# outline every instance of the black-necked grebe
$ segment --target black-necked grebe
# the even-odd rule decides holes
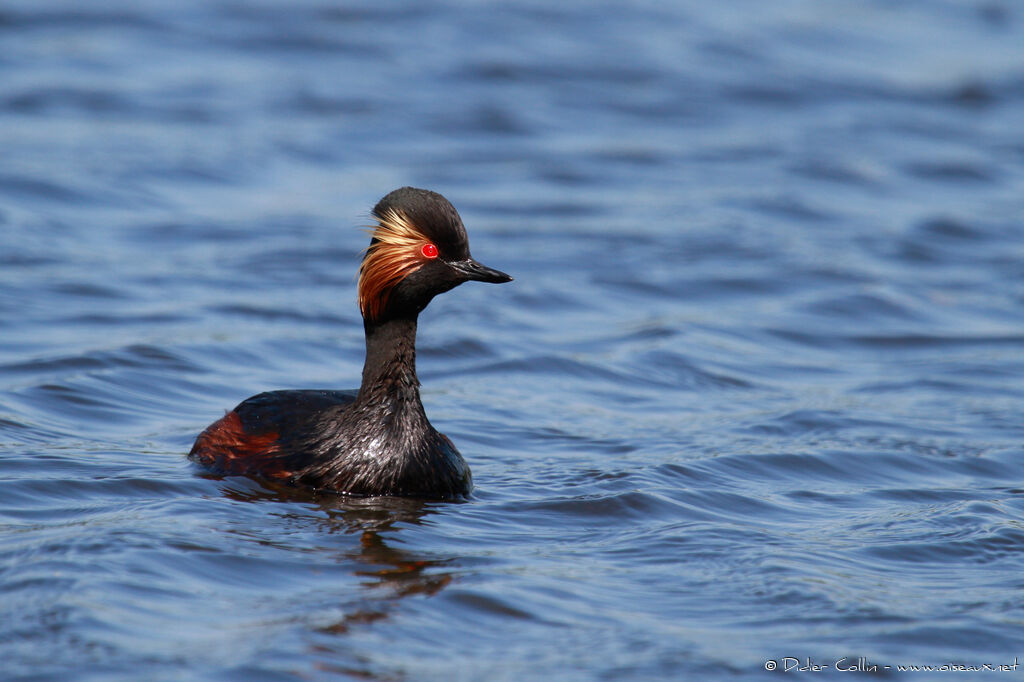
[[[255,475],[348,494],[450,498],[466,495],[472,487],[470,469],[449,439],[431,426],[422,406],[415,366],[415,339],[418,315],[434,296],[470,280],[497,283],[512,281],[510,276],[476,262],[470,255],[467,236],[458,212],[441,194],[405,186],[386,195],[372,210],[377,222],[359,272],[358,299],[364,322],[367,352],[359,391],[315,390],[287,390],[262,393],[245,400],[199,435],[188,457],[219,473]]]

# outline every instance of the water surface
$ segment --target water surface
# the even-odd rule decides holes
[[[885,666],[1024,662],[1024,221],[1024,10],[1004,1],[652,3],[477,3],[151,2],[6,2],[0,12],[0,661],[7,680],[257,680],[604,680],[759,678],[787,656],[834,668],[843,656]],[[421,318],[419,364],[427,412],[470,461],[478,489],[460,504],[310,496],[246,479],[206,477],[184,458],[197,432],[243,398],[270,388],[355,387],[364,349],[354,281],[370,207],[387,191],[408,184],[442,191],[463,213],[475,257],[516,277],[508,286],[469,284],[436,300]]]

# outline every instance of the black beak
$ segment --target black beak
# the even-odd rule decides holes
[[[458,272],[465,276],[467,280],[495,283],[503,283],[512,281],[513,278],[502,272],[483,265],[471,258],[467,258],[466,260],[451,262],[448,264]]]

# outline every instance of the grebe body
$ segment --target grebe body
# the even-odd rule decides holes
[[[473,486],[469,467],[450,440],[431,426],[421,403],[415,364],[415,342],[418,316],[434,296],[469,280],[498,283],[512,281],[506,274],[482,265],[470,256],[467,235],[457,211],[442,195],[430,191],[406,187],[387,194],[372,211],[377,223],[360,269],[358,295],[366,339],[366,358],[359,390],[286,390],[267,392],[248,398],[200,434],[188,456],[198,463],[220,474],[251,475],[360,496],[386,495],[446,499],[467,495]]]

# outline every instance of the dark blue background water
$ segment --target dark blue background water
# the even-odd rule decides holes
[[[563,3],[101,2],[6,1],[0,12],[0,678],[41,680],[532,679],[589,680],[761,678],[767,661],[790,656],[832,667],[845,655],[873,665],[1024,662],[1024,6],[1001,0]],[[196,433],[242,398],[265,389],[356,386],[364,352],[354,281],[371,205],[405,183],[440,190],[462,211],[476,257],[517,277],[510,286],[467,285],[435,301],[421,320],[419,364],[427,412],[472,463],[477,491],[467,504],[308,498],[239,478],[206,478],[184,459]]]

